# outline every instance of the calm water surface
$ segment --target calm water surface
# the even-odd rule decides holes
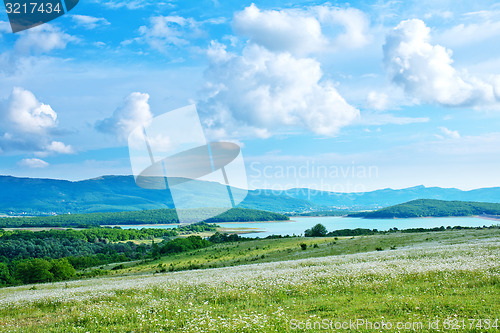
[[[500,222],[474,217],[423,218],[399,219],[369,219],[338,217],[293,217],[290,221],[272,222],[240,223],[231,222],[225,223],[218,223],[221,227],[228,228],[251,228],[259,232],[249,234],[241,235],[251,237],[265,237],[271,235],[301,235],[306,230],[319,223],[323,224],[329,231],[343,229],[353,229],[357,228],[376,229],[384,231],[397,226],[398,229],[421,228],[426,228],[454,226],[475,227],[496,225]],[[172,228],[176,225],[135,225],[133,226],[122,226],[123,229],[138,228]]]

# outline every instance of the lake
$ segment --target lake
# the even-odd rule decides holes
[[[310,228],[319,223],[323,224],[329,231],[343,229],[351,229],[360,228],[386,230],[395,227],[399,229],[420,228],[428,228],[454,226],[473,227],[488,226],[500,224],[500,222],[491,220],[474,217],[457,217],[435,218],[384,219],[368,219],[341,217],[293,217],[290,221],[268,222],[242,223],[235,222],[219,223],[217,224],[224,228],[251,228],[256,229],[257,233],[242,234],[243,237],[265,237],[271,235],[301,235],[305,230]],[[138,228],[172,228],[176,225],[135,225],[133,226],[122,226],[123,229]]]

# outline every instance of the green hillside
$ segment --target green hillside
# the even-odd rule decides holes
[[[158,259],[141,262],[129,262],[93,271],[106,272],[106,276],[40,284],[30,284],[0,289],[0,332],[52,332],[56,333],[77,332],[302,332],[439,332],[428,327],[439,327],[441,332],[498,332],[500,307],[499,299],[500,229],[462,230],[405,234],[399,232],[362,237],[265,239],[216,244],[183,252],[163,255]],[[358,323],[352,318],[359,318],[368,323],[386,322],[396,327],[398,323],[410,322],[411,328],[375,330],[362,324],[349,330],[349,322]],[[57,264],[64,269],[59,260],[40,268],[60,273],[65,271],[51,269]],[[20,261],[14,272],[25,272],[31,267]],[[463,321],[464,325],[455,330],[446,328]],[[325,323],[324,329],[305,328]],[[31,266],[44,261],[32,259]]]
[[[455,201],[448,201],[428,199],[419,199],[370,212],[365,212],[350,214],[351,217],[359,217],[376,219],[407,218],[432,217],[451,217],[464,216],[487,215],[500,215],[500,203],[494,203],[473,202]]]
[[[175,209],[159,209],[151,210],[122,212],[79,214],[69,214],[52,216],[36,217],[20,217],[0,218],[0,228],[19,227],[68,227],[110,225],[162,224],[174,224],[179,222]],[[272,221],[289,220],[287,216],[276,213],[251,209],[234,208],[219,215],[204,221],[209,223],[226,222]],[[198,214],[199,210],[193,210],[193,214]],[[207,213],[207,209],[204,209],[204,213]]]

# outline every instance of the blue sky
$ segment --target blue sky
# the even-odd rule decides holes
[[[470,189],[500,185],[500,5],[492,1],[356,1],[352,2],[284,1],[130,1],[110,0],[106,1],[82,1],[69,13],[48,24],[16,34],[11,34],[5,9],[0,12],[0,174],[78,180],[109,174],[131,174],[126,137],[132,127],[175,108],[196,104],[207,136],[210,140],[232,140],[242,145],[250,188],[287,188],[300,186],[347,192],[423,185]]]

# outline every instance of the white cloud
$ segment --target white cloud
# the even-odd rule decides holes
[[[28,159],[24,159],[18,162],[19,167],[38,168],[44,168],[50,166],[48,165],[50,164],[43,160],[35,158],[32,158]]]
[[[90,30],[100,26],[103,26],[110,25],[109,21],[108,21],[104,18],[99,18],[90,16],[82,15],[72,15],[71,17],[75,23],[85,28]]]
[[[493,84],[484,81],[476,77],[470,76],[467,72],[456,70],[452,65],[453,61],[451,57],[452,52],[440,45],[434,45],[430,43],[430,30],[423,21],[416,19],[403,21],[393,30],[387,36],[384,48],[384,61],[390,77],[392,81],[403,88],[405,92],[425,102],[432,102],[447,106],[469,106],[486,105],[496,103],[498,98],[495,93]]]
[[[261,10],[253,4],[240,12],[234,14],[233,27],[236,33],[248,38],[252,42],[265,47],[269,50],[279,52],[285,51],[301,55],[338,48],[354,48],[366,45],[369,39],[368,34],[369,21],[363,12],[352,8],[343,9],[327,6],[321,6],[311,7],[307,10],[295,9],[269,10]],[[344,32],[339,34],[336,30],[339,26],[343,28]],[[325,34],[323,30],[330,33]]]
[[[44,157],[53,154],[74,154],[75,152],[72,146],[71,145],[67,145],[62,142],[58,141],[52,141],[51,143],[45,146],[45,150],[40,152],[36,152],[35,155],[37,156]]]
[[[187,38],[187,34],[191,34],[198,31],[198,24],[193,18],[185,18],[178,16],[156,16],[150,18],[150,26],[142,26],[138,29],[140,33],[149,45],[153,48],[162,51],[169,45],[173,45],[178,47],[189,44]]]
[[[480,10],[478,11],[468,12],[464,14],[464,16],[474,18],[485,21],[486,20],[494,20],[499,18],[500,16],[500,10]]]
[[[56,126],[57,116],[56,112],[49,105],[41,103],[31,92],[18,87],[15,87],[12,92],[5,115],[11,127],[18,132],[34,134],[45,134],[47,130]]]
[[[444,127],[439,127],[439,128],[444,135],[449,138],[455,139],[459,139],[460,137],[460,135],[458,131],[449,130],[448,128]]]
[[[370,91],[367,97],[367,107],[371,109],[378,110],[385,110],[389,106],[390,102],[389,96],[385,93],[375,92],[377,91]]]
[[[500,21],[494,21],[486,20],[478,23],[464,24],[460,24],[448,29],[439,35],[438,40],[450,46],[460,46],[469,44],[482,42],[491,38],[500,36]]]
[[[450,19],[454,17],[454,15],[451,11],[447,11],[437,10],[439,11],[435,11],[427,13],[424,16],[425,19],[437,18],[440,19],[446,19],[444,20]]]
[[[135,128],[142,125],[147,126],[153,117],[148,102],[150,96],[146,93],[133,92],[125,100],[123,105],[115,110],[112,116],[96,123],[96,129],[104,133],[115,134],[118,138],[124,141]]]
[[[109,8],[115,9],[126,8],[130,10],[133,10],[145,7],[151,4],[151,1],[145,0],[113,0],[107,1],[101,2],[103,1],[96,0],[95,2],[103,5]]]
[[[56,49],[64,49],[69,42],[78,41],[75,37],[65,33],[56,27],[49,24],[44,24],[20,33],[20,38],[15,42],[14,48],[18,54],[26,55],[47,53]]]
[[[149,24],[140,27],[138,31],[141,36],[131,39],[123,41],[121,44],[125,46],[134,42],[147,43],[150,47],[159,51],[164,52],[173,48],[181,48],[191,46],[196,49],[196,46],[192,45],[192,41],[198,39],[207,37],[207,32],[203,29],[204,25],[218,25],[226,22],[226,18],[217,18],[198,21],[192,18],[172,15],[173,16],[153,16],[149,18]]]
[[[395,116],[391,114],[387,113],[373,112],[363,112],[360,118],[356,122],[356,124],[365,125],[376,126],[389,124],[402,125],[406,125],[414,123],[424,123],[429,121],[430,119],[426,117],[405,117]]]
[[[50,106],[39,101],[32,92],[16,86],[8,99],[0,104],[0,116],[3,120],[0,124],[0,149],[4,151],[15,150],[45,153],[67,153],[72,150],[71,146],[67,146],[60,142],[51,140],[53,133],[57,126],[57,114]]]
[[[37,60],[33,57],[49,53],[54,50],[63,49],[71,42],[78,42],[77,38],[63,32],[56,27],[49,24],[44,24],[21,32],[15,35],[19,36],[12,48],[0,55],[0,70],[8,74],[15,74],[18,69],[25,63],[28,61]]]
[[[262,11],[253,4],[240,12],[238,12],[234,15],[233,26],[236,33],[247,37],[253,42],[263,46],[272,51],[287,51],[304,53],[308,53],[318,51],[326,46],[327,40],[322,34],[320,22],[310,13],[304,11],[291,9],[278,11],[274,10],[268,10]]]
[[[326,6],[318,6],[313,9],[317,11],[319,20],[323,27],[324,31],[330,27],[339,25],[343,27],[345,31],[333,39],[332,46],[337,49],[354,48],[362,47],[369,43],[371,37],[369,31],[370,22],[366,15],[360,10],[353,8],[348,8],[344,9],[340,8],[333,8]]]
[[[500,143],[500,132],[493,132],[489,133],[484,133],[474,136],[461,136],[449,137],[454,140],[443,140],[443,136],[435,135],[441,140],[436,140],[432,142],[427,142],[417,143],[415,146],[415,150],[419,150],[426,153],[433,152],[446,159],[451,155],[459,155],[464,157],[464,161],[470,161],[476,159],[485,159],[490,161],[494,161],[498,160]],[[495,166],[499,164],[496,162]],[[493,170],[497,170],[495,167]]]
[[[289,53],[276,53],[254,44],[247,45],[240,56],[227,52],[224,46],[213,41],[208,53],[211,64],[206,73],[209,84],[209,97],[199,104],[206,126],[210,128],[211,135],[224,138],[245,135],[267,137],[287,127],[304,128],[317,134],[330,136],[336,134],[340,128],[349,124],[359,115],[359,111],[347,103],[338,92],[332,82],[324,79],[319,62],[310,58],[296,58]]]

